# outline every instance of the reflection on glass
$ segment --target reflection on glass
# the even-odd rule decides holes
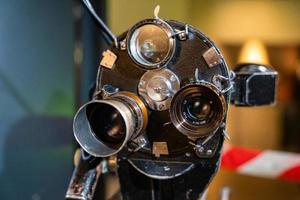
[[[132,37],[131,46],[131,48],[133,56],[139,63],[147,65],[148,64],[157,64],[163,61],[168,55],[170,47],[169,38],[169,37],[165,30],[158,26],[157,25],[147,24],[137,29],[134,33]]]

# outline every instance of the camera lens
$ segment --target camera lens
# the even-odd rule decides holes
[[[98,104],[100,105],[88,106],[87,109],[87,116],[93,132],[97,138],[109,144],[117,144],[121,142],[125,139],[126,129],[125,123],[124,120],[118,110],[111,106],[107,104]]]
[[[167,27],[156,24],[146,24],[141,26],[134,30],[130,36],[129,43],[129,52],[134,61],[143,66],[147,68],[154,68],[158,66],[168,60],[172,53],[174,49],[174,40],[171,36],[171,31]]]
[[[167,55],[169,50],[169,40],[168,36],[165,31],[161,28],[155,25],[145,25],[140,28],[136,30],[136,38],[132,39],[136,41],[135,45],[137,46],[137,52],[140,57],[146,62],[151,63],[158,63],[164,59]]]
[[[75,116],[73,126],[74,134],[77,141],[85,151],[94,156],[101,157],[106,157],[115,154],[121,150],[128,141],[136,137],[146,128],[148,119],[148,113],[146,107],[140,99],[135,94],[128,92],[120,92],[104,100],[95,100],[88,103],[81,107]]]
[[[226,102],[224,97],[215,86],[207,82],[200,82],[200,83],[188,85],[182,88],[177,92],[172,100],[171,104],[170,113],[171,120],[175,127],[182,133],[190,137],[198,137],[207,135],[213,133],[220,125],[225,115],[226,107]]]
[[[211,104],[212,103],[208,99],[202,96],[191,96],[193,97],[188,97],[183,103],[183,112],[189,113],[187,115],[188,117],[189,115],[191,119],[196,120],[203,121],[208,120],[212,113]]]

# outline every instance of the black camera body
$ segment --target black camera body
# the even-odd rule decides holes
[[[234,72],[229,69],[220,51],[208,37],[198,30],[190,25],[175,21],[165,21],[156,16],[152,19],[146,19],[138,23],[117,38],[117,42],[104,52],[99,68],[95,87],[91,101],[81,107],[74,118],[74,136],[87,156],[81,157],[81,162],[95,162],[95,158],[115,158],[121,187],[122,196],[124,200],[129,199],[199,199],[203,193],[220,166],[220,160],[223,143],[226,136],[226,119],[229,102],[241,106],[265,105],[274,103],[277,78],[277,72],[266,66],[253,64],[247,64],[239,65]],[[66,197],[70,199],[76,199],[76,195],[83,199],[92,199],[98,172],[94,164],[90,167],[79,163],[74,173]],[[95,178],[85,178],[91,175]]]
[[[276,90],[278,75],[278,73],[268,66],[259,64],[251,63],[247,63],[243,64],[239,64],[234,70],[236,77],[234,80],[234,88],[232,92],[231,103],[237,106],[251,106],[270,105],[275,104]]]
[[[148,126],[144,134],[139,139],[146,141],[143,147],[135,152],[135,148],[139,148],[138,141],[133,141],[133,144],[128,143],[129,148],[125,148],[118,153],[119,175],[121,186],[123,199],[152,199],[152,193],[151,184],[157,187],[160,185],[160,189],[155,191],[155,199],[197,199],[202,193],[219,166],[220,162],[220,157],[224,136],[226,117],[221,118],[223,125],[219,128],[213,129],[211,133],[204,133],[204,136],[198,137],[185,135],[177,129],[171,121],[171,107],[176,105],[169,104],[169,109],[165,110],[150,110]],[[190,26],[188,26],[188,33],[182,41],[178,36],[174,36],[176,43],[176,48],[173,56],[165,67],[157,69],[150,69],[157,71],[157,74],[161,74],[166,69],[170,70],[176,74],[180,83],[180,89],[212,82],[213,76],[218,75],[230,80],[230,73],[224,60],[216,46],[202,33]],[[110,49],[120,58],[115,62],[115,67],[111,70],[107,69],[103,69],[101,81],[103,86],[109,84],[124,90],[137,93],[140,79],[147,71],[135,63],[130,57],[126,50],[120,52],[115,49]],[[211,68],[202,55],[213,48],[213,53],[217,54],[216,64]],[[185,24],[174,21],[167,22],[174,29],[181,30],[185,30]],[[230,91],[224,94],[224,106],[227,107],[230,100]],[[230,82],[228,81],[221,86],[220,90],[225,89],[230,86]],[[118,39],[125,40],[126,33]],[[148,23],[148,19],[139,23],[144,24]],[[174,111],[180,108],[181,104],[179,103]],[[227,113],[226,107],[222,112]],[[152,24],[154,20],[149,20]],[[172,184],[168,180],[172,179]]]

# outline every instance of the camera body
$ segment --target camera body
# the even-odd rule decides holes
[[[234,81],[234,88],[232,92],[231,102],[237,106],[249,106],[270,105],[275,104],[276,90],[278,75],[278,73],[268,66],[259,64],[251,63],[243,63],[245,64],[240,64],[236,66],[235,71],[236,77]]]
[[[227,135],[226,130],[226,119],[228,108],[230,102],[239,106],[267,105],[274,103],[277,78],[277,73],[267,66],[254,64],[245,64],[238,66],[233,72],[229,69],[220,51],[208,37],[198,30],[190,25],[171,20],[165,21],[156,16],[152,19],[147,19],[139,22],[117,38],[118,45],[114,44],[104,53],[98,71],[96,84],[91,101],[81,107],[74,118],[74,135],[84,152],[89,155],[88,159],[81,159],[83,162],[91,158],[102,158],[115,157],[117,164],[123,199],[199,199],[203,193],[220,166],[220,158],[224,139]],[[72,178],[69,189],[75,186],[73,182],[80,183],[82,188],[93,187],[80,177],[83,173],[78,173],[78,168]],[[76,191],[79,196],[89,196],[79,191],[71,190],[67,192],[67,198],[75,197]],[[98,170],[84,167],[85,170],[93,170],[97,174]],[[90,198],[93,192],[89,192]]]

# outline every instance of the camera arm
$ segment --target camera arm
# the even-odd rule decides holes
[[[92,200],[96,191],[97,185],[102,172],[102,168],[101,159],[99,158],[94,157],[90,155],[81,149],[80,152],[80,158],[76,160],[76,152],[75,155],[75,168],[72,175],[65,198],[67,200]]]

